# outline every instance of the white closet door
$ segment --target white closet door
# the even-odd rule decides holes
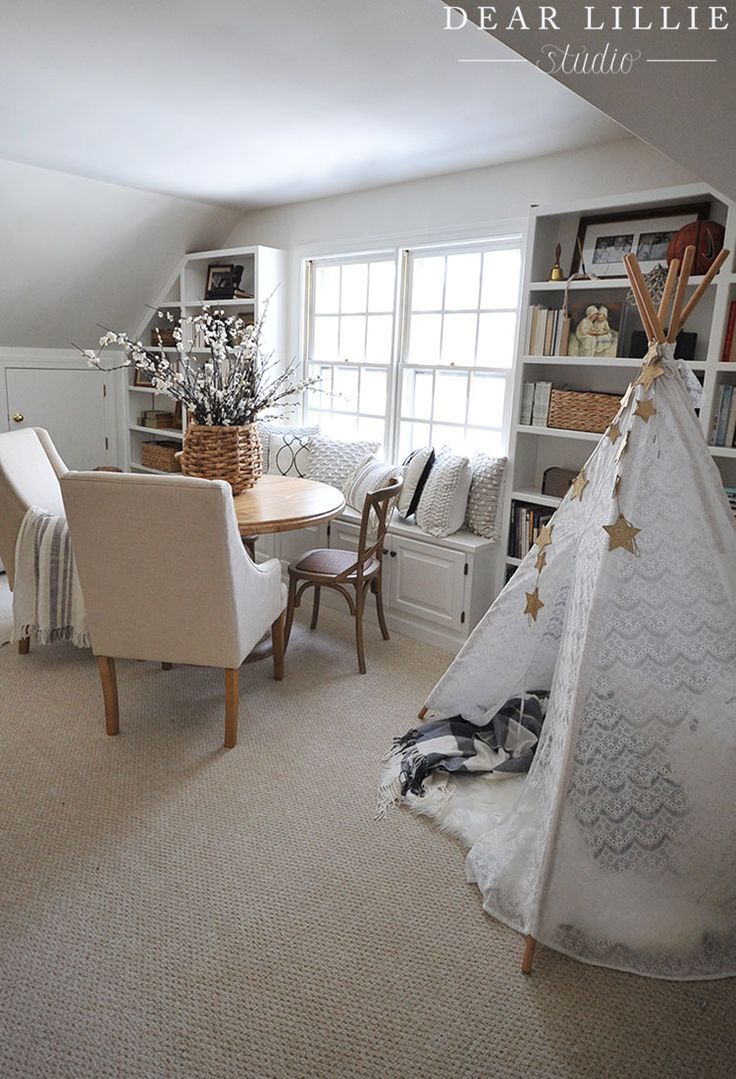
[[[83,470],[110,463],[112,439],[108,436],[104,393],[105,377],[100,372],[88,369],[9,367],[5,369],[8,407],[7,429],[11,431],[22,427],[41,427],[48,430],[59,453],[69,468]]]

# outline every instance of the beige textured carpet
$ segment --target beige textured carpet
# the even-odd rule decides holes
[[[0,1076],[11,1077],[286,1079],[550,1077],[717,1079],[734,1074],[736,983],[665,984],[585,966],[541,948],[530,980],[519,975],[520,939],[482,913],[477,891],[463,882],[463,851],[424,821],[396,811],[382,825],[372,822],[378,758],[391,736],[411,724],[417,706],[447,663],[447,656],[398,637],[388,645],[368,630],[368,676],[355,675],[349,620],[325,611],[317,635],[297,626],[282,686],[271,681],[268,664],[250,665],[243,676],[240,743],[234,752],[222,751],[222,692],[217,673],[184,667],[165,673],[151,664],[120,664],[121,736],[109,740],[104,733],[96,666],[90,655],[66,646],[39,648],[20,658],[11,645],[0,648],[0,761],[2,820],[0,855]]]

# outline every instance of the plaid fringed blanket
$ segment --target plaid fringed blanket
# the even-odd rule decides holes
[[[528,771],[535,752],[546,713],[548,692],[534,691],[523,696],[510,699],[485,726],[479,726],[459,716],[431,721],[395,739],[386,756],[387,766],[382,777],[377,804],[377,818],[383,817],[388,809],[408,794],[424,796],[426,783],[438,780],[445,785],[449,775],[484,773],[514,774]]]
[[[70,541],[66,520],[32,507],[27,512],[21,524],[16,544],[14,588],[13,592],[14,640],[21,640],[29,637],[41,643],[68,640],[82,648],[90,646],[85,610]]]

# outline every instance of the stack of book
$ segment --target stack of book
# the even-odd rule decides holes
[[[522,559],[528,554],[535,541],[540,530],[553,517],[554,509],[515,502],[512,505],[512,515],[508,554],[512,557]]]
[[[520,424],[547,427],[552,387],[552,382],[541,381],[536,383],[528,382],[523,382],[520,415]]]
[[[736,444],[736,387],[731,384],[722,384],[718,389],[717,403],[712,426],[710,445],[730,448]]]
[[[721,362],[736,363],[736,300],[731,302],[730,306],[721,358]]]
[[[530,306],[528,320],[528,354],[538,356],[565,356],[567,352],[570,330],[571,319],[563,313],[562,309],[552,309],[536,304]]]
[[[731,509],[735,518],[736,518],[736,488],[730,487],[726,487],[725,490]]]

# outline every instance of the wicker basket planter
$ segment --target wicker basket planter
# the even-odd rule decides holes
[[[181,447],[181,443],[171,440],[163,440],[159,441],[146,441],[141,444],[141,465],[160,471],[173,473],[180,471],[179,462],[177,458]]]
[[[552,389],[548,422],[548,426],[553,428],[603,433],[611,423],[619,409],[620,403],[620,395]]]
[[[209,426],[191,423],[187,430],[184,441],[184,448],[180,458],[182,472],[187,475],[203,478],[224,480],[230,483],[235,495],[254,485],[262,473],[261,446],[255,423],[242,426]]]

